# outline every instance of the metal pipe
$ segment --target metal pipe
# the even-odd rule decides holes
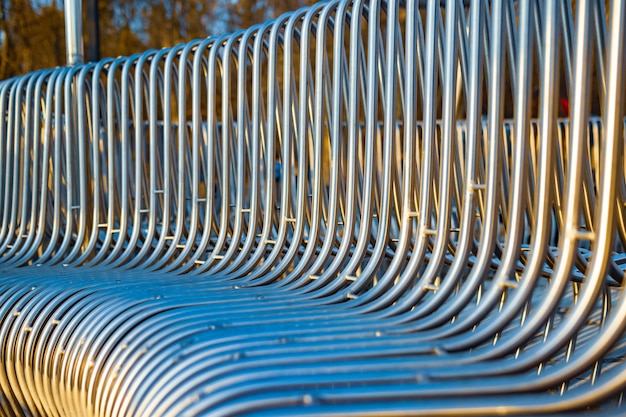
[[[81,64],[84,62],[84,50],[82,34],[82,5],[80,0],[65,0],[65,19],[66,41],[66,52],[67,64],[71,66]]]
[[[333,0],[308,7],[246,30],[157,51],[81,65],[80,3],[67,3],[69,67],[42,71],[0,82],[0,190],[0,415],[353,415],[477,415],[592,412],[624,415],[623,393],[626,389],[626,288],[619,283],[626,267],[626,184],[624,160],[626,5],[613,0],[608,14],[590,0],[576,2],[574,19],[570,2],[430,0],[426,14],[417,8],[426,1]],[[557,120],[561,98],[573,102],[568,119]],[[588,102],[603,102],[593,116]]]
[[[93,62],[100,59],[100,28],[99,19],[98,0],[87,0],[86,8],[87,26],[87,55],[86,57],[88,62]]]

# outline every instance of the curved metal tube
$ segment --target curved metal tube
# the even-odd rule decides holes
[[[0,82],[0,415],[84,416],[249,415],[517,415],[586,412],[624,414],[626,302],[622,280],[626,269],[625,84],[626,5],[622,2],[565,1],[459,0],[412,2],[397,0],[332,0],[291,12],[249,29],[155,51],[66,68],[49,69]]]

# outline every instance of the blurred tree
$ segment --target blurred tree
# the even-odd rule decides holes
[[[229,30],[233,31],[239,29],[246,28],[263,21],[270,17],[268,14],[269,8],[269,3],[273,0],[229,0],[225,5],[225,9],[227,13],[227,25]]]
[[[268,19],[277,17],[286,12],[293,11],[305,6],[313,4],[320,0],[222,0],[226,3],[221,7],[226,11],[227,17],[226,21],[228,30],[232,31],[247,28],[257,23],[260,23]]]
[[[146,41],[146,46],[150,48],[161,48],[165,46],[171,46],[194,39],[207,37],[210,33],[211,23],[215,16],[216,3],[202,0],[152,0],[143,8],[142,13],[143,30]]]
[[[128,55],[152,48],[157,49],[224,32],[246,28],[281,14],[315,2],[315,0],[111,0],[96,0],[99,19],[100,57]],[[65,65],[65,45],[63,0],[0,0],[0,80],[42,68]],[[94,32],[85,30],[86,44],[90,45],[89,33],[94,38]]]
[[[146,48],[144,43],[140,37],[138,23],[141,17],[141,2],[135,1],[112,0],[110,1],[99,1],[100,35],[101,43],[100,48],[102,57],[111,56],[130,55],[141,51]]]
[[[273,1],[273,15],[278,16],[286,12],[293,11],[305,6],[311,5],[317,2],[316,0],[285,0],[281,1]]]
[[[53,67],[64,64],[65,58],[64,19],[63,12],[57,6],[55,2],[39,5],[23,0],[0,0],[0,79],[6,78],[42,68]]]

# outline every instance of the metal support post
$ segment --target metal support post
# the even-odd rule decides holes
[[[65,17],[66,39],[67,63],[69,65],[76,65],[84,62],[84,51],[82,35],[82,19],[81,0],[65,0]]]

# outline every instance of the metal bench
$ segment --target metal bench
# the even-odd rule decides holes
[[[37,72],[0,83],[0,416],[92,416],[519,415],[560,413],[624,414],[626,298],[623,293],[626,235],[624,157],[626,2],[576,1],[574,19],[571,1],[430,1],[425,8],[413,1],[335,0],[293,12],[244,31],[138,55]]]

